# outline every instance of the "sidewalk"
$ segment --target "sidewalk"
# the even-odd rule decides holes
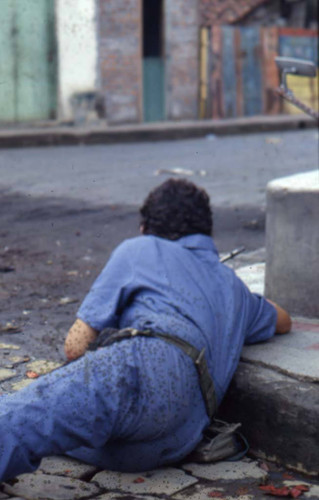
[[[259,486],[267,484],[293,489],[297,485],[304,484],[307,489],[300,498],[319,500],[318,472],[319,468],[318,430],[319,412],[319,372],[318,367],[319,331],[319,320],[294,318],[292,333],[277,337],[266,344],[244,347],[242,359],[227,397],[221,408],[221,415],[233,422],[243,422],[242,429],[250,444],[252,455],[259,460],[246,458],[238,462],[222,462],[204,465],[190,463],[182,464],[145,473],[129,474],[102,471],[69,458],[51,457],[43,460],[38,472],[21,476],[16,480],[0,486],[0,499],[65,500],[92,498],[99,500],[158,500],[162,499],[181,500],[206,500],[210,498],[220,498],[226,500],[259,500],[267,498]],[[52,370],[57,364],[49,361],[37,360],[25,365],[19,351],[19,346],[14,344],[0,344],[1,358],[7,360],[7,367],[0,370],[0,378],[14,390],[33,381],[25,377],[26,369],[40,373]],[[264,262],[264,248],[254,252],[243,254],[229,263],[252,290],[263,293]],[[289,472],[273,463],[277,461],[287,467],[292,467],[295,471]],[[310,474],[309,479],[301,476],[300,471]]]
[[[47,123],[42,126],[22,125],[8,129],[0,129],[0,148],[47,146],[85,144],[107,144],[131,142],[171,140],[203,137],[210,134],[219,135],[225,135],[301,129],[317,127],[316,121],[306,115],[295,115],[254,116],[219,120],[205,120],[174,122],[163,122],[116,126],[96,125],[89,125],[81,127],[62,125],[51,126]]]

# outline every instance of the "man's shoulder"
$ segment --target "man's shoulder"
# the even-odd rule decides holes
[[[135,237],[126,239],[115,248],[114,253],[120,254],[127,253],[135,252],[141,250],[154,246],[154,237],[152,236],[140,235]]]

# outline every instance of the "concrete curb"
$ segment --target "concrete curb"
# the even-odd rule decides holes
[[[0,129],[0,148],[8,148],[87,144],[107,144],[152,141],[172,140],[204,137],[209,134],[220,135],[228,135],[246,133],[252,133],[289,130],[295,130],[309,128],[314,128],[318,125],[315,120],[305,115],[278,115],[274,116],[258,116],[219,120],[209,120],[177,122],[162,122],[150,124],[131,125],[111,127],[101,126],[79,128],[72,126],[50,126],[46,125],[40,128],[24,128]]]
[[[257,457],[283,464],[287,467],[313,476],[318,477],[319,463],[319,429],[318,425],[319,417],[319,388],[317,384],[311,384],[300,381],[268,369],[248,363],[241,362],[225,399],[220,410],[222,417],[233,422],[236,414],[236,420],[243,423],[242,431],[247,438],[253,454]]]

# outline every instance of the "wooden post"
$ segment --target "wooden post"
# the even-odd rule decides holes
[[[223,96],[222,83],[222,47],[221,26],[216,25],[211,28],[211,38],[212,60],[211,84],[212,94],[212,118],[223,118],[224,116]]]
[[[272,115],[280,113],[281,107],[280,100],[274,90],[279,86],[279,73],[275,62],[275,58],[278,54],[278,27],[266,27],[261,29],[262,60],[263,76],[262,80],[263,84],[263,113]]]
[[[208,66],[209,48],[208,44],[209,36],[209,32],[208,28],[204,27],[200,29],[200,95],[199,118],[202,119],[207,118],[207,111],[208,89]]]
[[[235,62],[236,80],[236,98],[237,112],[237,116],[243,116],[244,112],[243,111],[243,92],[242,69],[242,58],[241,43],[240,28],[235,28],[234,39]]]

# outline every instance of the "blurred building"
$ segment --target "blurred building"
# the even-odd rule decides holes
[[[83,123],[98,121],[111,125],[166,120],[186,120],[280,112],[279,106],[273,102],[272,89],[278,82],[278,75],[273,63],[274,55],[280,52],[316,60],[315,34],[316,22],[316,0],[1,0],[0,19],[0,124],[51,121]]]

